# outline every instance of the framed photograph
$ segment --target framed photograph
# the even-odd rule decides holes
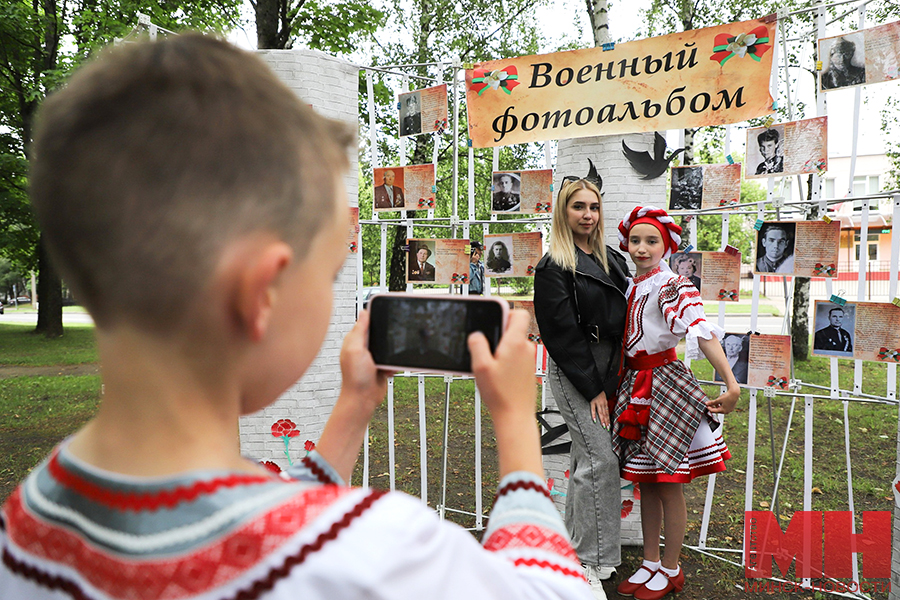
[[[374,185],[373,200],[373,211],[382,212],[402,210],[424,210],[433,209],[435,205],[435,166],[432,162],[428,164],[399,167],[382,167],[373,169],[373,181]]]
[[[347,244],[349,253],[354,254],[358,253],[358,235],[360,231],[359,218],[359,207],[349,207],[350,214],[348,231]]]
[[[417,90],[399,95],[399,113],[398,117],[400,136],[403,137],[425,133],[444,132],[448,126],[447,84]]]
[[[407,283],[464,284],[469,284],[469,239],[408,239],[407,262]]]
[[[510,302],[512,308],[525,310],[529,313],[530,319],[529,325],[527,331],[527,336],[529,340],[537,344],[541,344],[542,343],[534,311],[534,305],[533,301],[526,301],[516,300]]]
[[[827,117],[814,118],[773,125],[769,127],[749,128],[747,132],[745,178],[750,179],[777,176],[798,175],[824,172],[827,168]]]
[[[535,268],[542,255],[541,232],[529,232],[527,233],[497,234],[488,234],[484,236],[485,255],[484,255],[485,273],[487,277],[533,277]]]
[[[754,257],[754,273],[791,275],[805,277],[836,277],[840,235],[840,225],[838,221],[827,222],[823,221],[772,221],[763,223],[757,233]]]
[[[670,268],[677,274],[688,278],[700,292],[702,301],[730,301],[737,302],[739,298],[739,290],[741,257],[740,253],[734,254],[723,252],[692,252],[687,254],[680,252],[671,256],[669,262]]]
[[[492,174],[492,197],[491,210],[492,214],[516,213],[521,214],[550,214],[552,210],[552,187],[553,169],[539,169],[537,170],[509,171],[497,171]]]
[[[748,385],[750,346],[750,335],[738,333],[726,333],[724,337],[721,341],[721,344],[732,371],[738,383],[744,385]],[[714,374],[714,381],[724,381],[717,371]]]
[[[900,20],[867,29],[843,34],[818,40],[818,59],[822,64],[819,80],[819,89],[824,92],[862,85],[895,80],[900,77]]]
[[[521,172],[505,171],[503,172],[496,172],[492,174],[492,192],[491,211],[493,214],[512,213],[518,213],[521,209],[521,203],[522,181]]]
[[[695,211],[700,209],[703,190],[704,171],[702,166],[681,166],[671,168],[671,184],[669,208],[672,211]]]
[[[848,301],[843,305],[828,301],[816,300],[815,308],[813,354],[888,363],[900,363],[900,308],[891,303],[863,302]]]

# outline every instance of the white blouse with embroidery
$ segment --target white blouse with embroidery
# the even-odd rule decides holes
[[[693,359],[703,358],[698,342],[698,338],[710,339],[714,336],[721,340],[725,333],[724,329],[706,320],[699,291],[687,278],[676,275],[664,262],[646,274],[629,279],[626,295],[630,301],[624,342],[626,355],[632,357],[642,350],[651,355],[675,347],[681,338],[686,338],[686,357]]]

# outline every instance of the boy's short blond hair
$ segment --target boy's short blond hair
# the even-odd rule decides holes
[[[261,59],[219,40],[190,33],[151,43],[131,44],[106,50],[101,57],[75,73],[64,89],[48,97],[41,110],[36,131],[31,176],[31,197],[50,252],[67,282],[101,328],[125,321],[158,332],[177,327],[185,302],[204,291],[225,246],[241,236],[256,231],[271,232],[293,246],[301,258],[322,226],[336,217],[338,174],[347,167],[346,147],[352,138],[348,127],[318,115],[278,79]]]

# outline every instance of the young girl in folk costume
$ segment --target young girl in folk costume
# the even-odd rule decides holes
[[[684,575],[678,563],[687,521],[683,484],[698,476],[725,470],[724,460],[731,457],[718,429],[719,424],[710,413],[732,412],[741,392],[717,338],[723,338],[724,330],[706,320],[698,291],[687,278],[676,274],[662,261],[678,250],[681,229],[664,210],[653,207],[636,207],[619,225],[620,248],[629,252],[637,268],[627,288],[628,312],[624,342],[625,368],[614,413],[613,446],[620,458],[622,478],[641,483],[641,514],[644,545],[644,563],[633,575],[619,585],[618,593],[642,600],[655,600],[684,587]],[[724,380],[728,390],[716,399],[707,399],[694,376],[676,356],[675,346],[686,337],[687,356],[699,359],[698,346]],[[665,519],[665,551],[660,562],[660,532]]]

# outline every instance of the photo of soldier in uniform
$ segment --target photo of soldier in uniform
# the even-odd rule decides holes
[[[855,306],[842,306],[829,302],[816,302],[816,309],[815,330],[813,348],[817,354],[849,357],[853,357],[853,342],[855,327]]]
[[[521,177],[520,173],[494,173],[492,179],[493,183],[492,206],[492,211],[497,212],[518,212],[520,209],[521,198],[520,194],[521,186]]]
[[[428,261],[434,253],[433,247],[435,242],[427,242],[419,241],[417,242],[411,242],[407,257],[408,265],[408,273],[407,282],[424,281],[431,282],[435,281],[435,265]]]

